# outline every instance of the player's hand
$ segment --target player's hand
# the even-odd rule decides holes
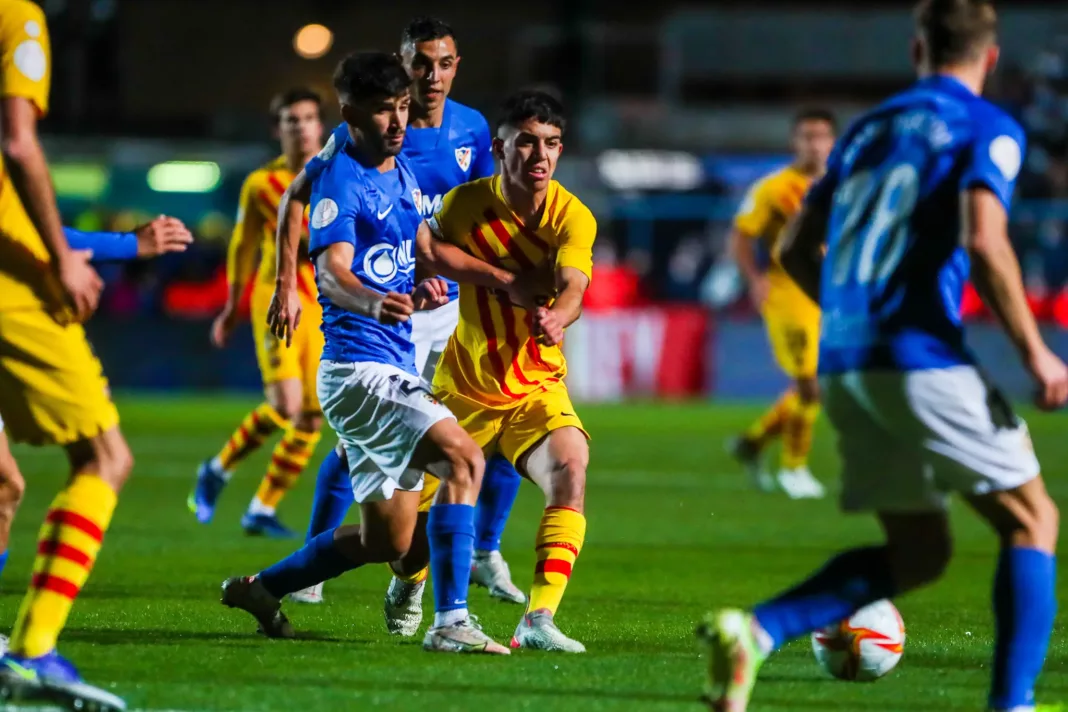
[[[183,223],[175,217],[161,216],[136,229],[135,233],[137,240],[137,258],[152,258],[166,253],[177,252],[184,252],[193,241],[193,236]]]
[[[1036,384],[1035,404],[1042,410],[1052,410],[1062,407],[1068,400],[1068,368],[1062,360],[1047,347],[1043,344],[1041,348],[1027,360],[1027,366]]]
[[[393,325],[408,321],[415,309],[412,295],[389,292],[379,303],[374,315],[379,322],[386,325]]]
[[[750,282],[748,290],[750,300],[753,306],[758,312],[762,312],[767,301],[769,290],[769,285],[766,277],[762,276]]]
[[[417,286],[412,295],[414,311],[422,311],[435,309],[448,303],[449,299],[447,282],[440,278],[430,278],[424,280]]]
[[[84,322],[96,310],[104,283],[90,263],[92,250],[80,250],[70,251],[62,258],[57,266],[58,277],[69,303],[73,308],[78,322]]]
[[[533,323],[535,335],[539,336],[542,343],[547,346],[554,346],[559,344],[563,341],[564,333],[564,327],[556,313],[547,307],[541,306],[536,308]]]
[[[228,303],[213,322],[211,330],[211,338],[212,344],[218,348],[225,347],[237,326],[239,319],[238,311],[235,306]]]
[[[302,311],[302,304],[298,290],[295,285],[291,287],[276,286],[268,309],[267,322],[271,332],[276,338],[284,341],[288,348],[291,344],[293,334],[300,322]]]

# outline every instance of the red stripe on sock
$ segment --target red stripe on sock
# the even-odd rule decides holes
[[[77,597],[80,587],[70,581],[63,578],[42,573],[38,573],[33,576],[31,583],[31,587],[35,589],[51,591],[72,600]]]
[[[273,455],[271,459],[271,464],[279,470],[291,474],[298,474],[303,470],[303,465],[290,462],[277,455]]]
[[[549,542],[536,547],[536,551],[538,550],[556,548],[569,550],[577,558],[579,554],[579,549],[570,543],[562,542]]]
[[[84,516],[67,510],[52,509],[47,516],[46,521],[53,524],[72,527],[81,531],[93,539],[98,542],[102,541],[103,535],[103,530],[96,524]]]
[[[55,557],[65,559],[83,567],[87,567],[91,564],[92,560],[90,556],[81,550],[67,544],[52,540],[44,540],[39,543],[37,555]]]
[[[537,562],[535,570],[536,575],[539,574],[555,573],[562,574],[569,579],[573,567],[571,563],[562,559],[548,559],[546,560]]]

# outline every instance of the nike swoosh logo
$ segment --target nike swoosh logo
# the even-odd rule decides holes
[[[383,212],[378,212],[377,215],[378,219],[382,220],[392,211],[393,207],[392,204]]]
[[[37,673],[34,670],[27,668],[12,660],[7,660],[4,663],[7,668],[16,674],[21,678],[27,681],[36,681],[38,677]]]

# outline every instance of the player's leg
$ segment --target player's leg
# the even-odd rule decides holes
[[[336,447],[332,448],[320,465],[313,495],[313,504],[306,537],[306,543],[325,531],[339,527],[343,522],[354,502],[347,464],[342,446],[339,442]],[[290,599],[296,602],[317,604],[323,601],[323,582],[319,582],[314,585],[291,594]]]
[[[476,509],[476,535],[475,556],[471,579],[473,583],[487,589],[492,597],[518,604],[526,604],[526,596],[512,581],[509,566],[500,553],[500,541],[519,490],[521,479],[509,460],[495,452],[488,461]],[[416,353],[416,367],[426,382],[433,383],[436,367],[459,320],[459,299],[437,309],[414,314],[412,321],[412,338]]]
[[[11,453],[6,432],[2,428],[2,421],[0,421],[0,574],[1,576],[8,560],[8,551],[11,525],[20,505],[25,488],[25,482],[16,461]],[[7,639],[0,635],[0,647],[4,646]]]
[[[766,411],[739,436],[732,438],[727,445],[728,451],[746,470],[753,485],[761,491],[768,492],[773,491],[776,487],[775,481],[771,474],[767,472],[764,457],[765,448],[782,435],[784,423],[795,408],[798,397],[796,391],[792,388],[785,391],[770,408]]]
[[[530,397],[509,415],[501,435],[500,450],[517,464],[517,469],[541,489],[545,497],[546,505],[536,536],[535,545],[537,560],[526,612],[517,628],[512,641],[513,647],[570,652],[585,652],[585,646],[561,633],[554,620],[585,538],[586,524],[584,509],[586,474],[589,458],[588,437],[575,413],[565,389],[561,387]]]
[[[266,473],[243,519],[243,525],[247,533],[287,538],[296,535],[279,521],[275,510],[288,491],[293,488],[310,460],[319,441],[323,418],[316,392],[317,370],[323,347],[323,336],[320,328],[321,310],[315,300],[304,298],[303,306],[308,318],[303,328],[295,334],[293,342],[286,352],[280,372],[287,374],[295,371],[299,375],[295,385],[287,385],[284,397],[280,402],[286,418],[291,423],[272,453]]]
[[[1036,681],[1043,667],[1057,607],[1055,588],[1056,563],[1055,550],[1059,527],[1059,511],[1048,494],[1041,478],[1037,478],[1012,490],[968,498],[972,507],[989,522],[999,536],[1000,553],[994,581],[993,597],[996,631],[989,708],[997,712],[1033,708]]]
[[[815,307],[803,307],[800,303],[783,310],[767,323],[775,355],[780,367],[794,382],[793,390],[796,394],[782,424],[782,446],[780,468],[776,477],[778,484],[789,497],[796,499],[824,497],[825,489],[809,470],[808,459],[812,444],[814,428],[820,412],[820,392],[816,376],[818,359],[819,313]],[[798,293],[797,300],[808,300]]]

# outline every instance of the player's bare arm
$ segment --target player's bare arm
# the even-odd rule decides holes
[[[820,283],[825,241],[829,216],[823,208],[811,205],[805,205],[798,216],[788,228],[783,238],[779,258],[780,263],[793,280],[815,303],[819,304]]]
[[[581,314],[584,295],[590,283],[589,277],[576,267],[562,266],[556,272],[556,284],[557,296],[550,307],[539,306],[535,311],[535,330],[541,334],[543,343],[549,346],[557,345],[562,342],[565,329],[578,320]]]
[[[221,348],[226,345],[239,322],[239,304],[247,284],[253,277],[256,267],[256,257],[264,221],[262,216],[253,203],[253,190],[247,182],[242,189],[240,200],[239,217],[228,248],[227,260],[228,288],[227,298],[223,308],[212,324],[211,339],[215,346]]]
[[[287,346],[291,343],[293,332],[299,324],[302,308],[297,286],[299,248],[303,226],[303,216],[311,196],[311,185],[303,169],[285,190],[279,202],[276,239],[276,285],[268,311],[268,323],[273,334],[280,339],[284,339]]]
[[[87,318],[96,309],[103,283],[88,262],[90,255],[86,251],[75,252],[70,249],[64,234],[44,151],[37,134],[37,110],[31,101],[23,97],[3,97],[0,107],[0,150],[16,191],[51,257],[51,264],[80,320]]]
[[[416,238],[416,249],[417,263],[427,274],[443,276],[454,281],[508,291],[515,280],[514,274],[470,255],[457,246],[447,242],[435,235],[430,223],[424,221],[419,227]]]
[[[973,281],[980,294],[1002,324],[1038,386],[1037,406],[1048,409],[1060,407],[1068,400],[1068,369],[1045,343],[1027,301],[1018,261],[1009,238],[1007,212],[997,196],[986,188],[974,188],[964,192],[962,199],[963,244],[971,256]]]
[[[351,271],[356,248],[350,243],[334,243],[321,253],[316,259],[320,290],[332,303],[350,312],[370,317],[384,324],[395,324],[407,321],[414,310],[412,295],[390,292],[384,295],[365,287]]]
[[[748,286],[750,298],[755,308],[760,310],[766,300],[768,291],[767,277],[757,264],[756,253],[756,241],[754,237],[746,235],[737,228],[733,228],[729,235],[728,242],[730,255],[737,265]]]

